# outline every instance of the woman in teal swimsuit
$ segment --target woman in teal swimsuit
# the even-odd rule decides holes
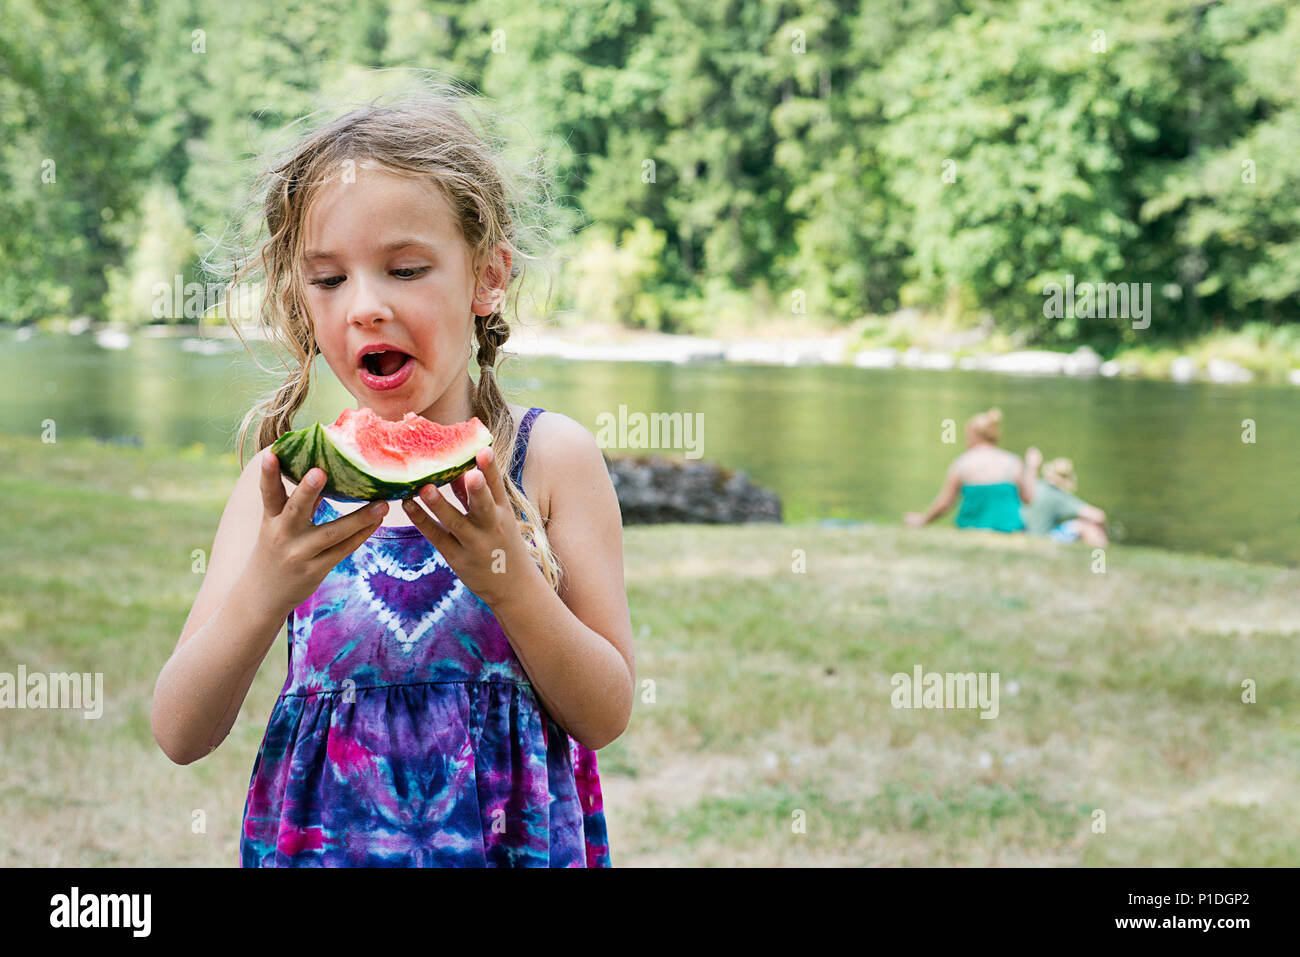
[[[922,526],[943,515],[960,494],[962,502],[954,523],[959,527],[989,529],[1008,533],[1025,530],[1020,505],[1032,501],[1035,481],[1042,458],[1037,448],[1027,449],[1024,462],[1017,456],[999,447],[1001,411],[995,408],[973,416],[966,424],[965,433],[967,450],[956,458],[951,465],[939,494],[924,513],[907,512],[904,517],[905,525]]]

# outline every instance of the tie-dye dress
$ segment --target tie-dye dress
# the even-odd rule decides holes
[[[289,663],[286,683],[274,706],[249,782],[240,845],[240,864],[246,867],[337,866],[470,866],[609,867],[611,863],[595,754],[570,737],[548,716],[489,606],[468,590],[418,528],[380,526],[371,538],[329,572],[316,591],[289,616]],[[511,475],[520,484],[531,426],[541,409],[533,406],[521,422]],[[319,525],[341,514],[322,497],[312,521]]]

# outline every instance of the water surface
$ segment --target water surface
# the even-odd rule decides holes
[[[512,401],[565,413],[597,434],[602,414],[670,412],[702,416],[702,458],[744,472],[780,494],[787,521],[835,517],[897,522],[905,510],[922,510],[936,494],[945,469],[960,447],[942,442],[945,419],[960,427],[971,414],[996,404],[1004,411],[1004,445],[1018,452],[1036,444],[1048,459],[1062,454],[1075,460],[1081,497],[1105,509],[1123,541],[1292,564],[1300,564],[1300,506],[1294,494],[1300,470],[1300,389],[1287,385],[1243,385],[1002,375],[964,371],[871,370],[849,367],[603,362],[511,358],[499,376]],[[10,329],[0,334],[0,429],[39,436],[43,419],[54,418],[59,436],[88,435],[111,441],[234,450],[234,432],[245,409],[278,381],[262,373],[236,339],[217,355],[187,350],[180,339],[133,336],[125,350],[102,349],[91,336],[34,335],[21,342]],[[332,420],[354,401],[319,359],[315,389],[295,424]],[[687,449],[608,449],[684,458]],[[249,343],[264,366],[276,367],[275,357],[263,344]],[[1243,442],[1244,420],[1254,422],[1255,442]]]

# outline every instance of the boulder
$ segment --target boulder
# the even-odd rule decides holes
[[[1063,372],[1067,354],[1043,350],[1028,350],[1008,353],[991,358],[986,367],[992,371],[1013,374],[1043,375],[1059,374]]]
[[[680,461],[647,456],[623,456],[612,458],[606,454],[605,461],[618,498],[624,525],[676,523],[736,524],[754,522],[782,522],[782,511],[779,496],[756,485],[742,472],[733,471],[702,461]]]
[[[1170,378],[1177,382],[1189,382],[1195,379],[1197,372],[1197,365],[1194,359],[1187,356],[1178,356],[1171,361],[1169,372]]]
[[[1212,357],[1207,364],[1206,373],[1211,382],[1232,383],[1249,382],[1253,377],[1251,372],[1234,361]]]
[[[896,349],[886,347],[874,349],[863,349],[856,353],[853,361],[855,366],[863,368],[892,368],[898,364],[899,354]]]
[[[725,359],[730,362],[781,365],[807,365],[838,364],[844,360],[845,342],[843,335],[838,337],[793,339],[787,338],[759,339],[742,339],[725,344]]]
[[[1063,370],[1067,375],[1078,376],[1093,376],[1099,374],[1102,364],[1100,356],[1092,349],[1086,345],[1080,347],[1066,357],[1063,364]]]
[[[936,352],[930,352],[922,355],[919,362],[919,367],[923,369],[936,370],[947,370],[953,368],[957,362],[951,354]]]
[[[953,368],[956,363],[954,356],[941,352],[930,352],[924,351],[917,347],[909,347],[900,357],[901,364],[907,368],[915,368],[933,370],[945,370]]]

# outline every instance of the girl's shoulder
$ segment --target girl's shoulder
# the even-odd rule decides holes
[[[544,518],[550,519],[553,490],[563,487],[582,489],[590,486],[591,479],[603,475],[605,481],[609,481],[604,455],[593,433],[585,426],[563,413],[544,410],[534,418],[524,460],[523,479],[525,494],[537,504]],[[511,405],[511,410],[517,421],[521,421],[528,408]]]
[[[568,416],[554,411],[543,410],[536,415],[532,422],[525,465],[533,459],[535,452],[538,457],[554,464],[566,456],[585,451],[599,450],[594,434],[585,426]],[[530,407],[510,405],[516,421],[520,423]]]

